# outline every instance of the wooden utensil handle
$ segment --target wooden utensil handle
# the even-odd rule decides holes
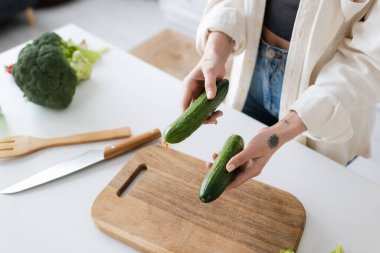
[[[155,129],[148,132],[138,135],[127,140],[111,146],[107,147],[104,151],[104,155],[105,159],[109,159],[113,157],[117,156],[130,150],[136,147],[158,138],[161,137],[161,133],[159,129]]]
[[[44,139],[46,143],[46,147],[60,146],[73,144],[93,142],[100,141],[109,140],[128,137],[132,134],[129,127],[122,127],[124,128],[120,128],[95,132],[78,134],[64,137]]]

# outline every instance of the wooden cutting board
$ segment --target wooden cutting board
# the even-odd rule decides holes
[[[104,189],[96,199],[93,205],[92,214],[95,224],[105,232],[114,237],[143,252],[219,252],[240,252],[277,253],[283,248],[297,249],[304,228],[306,216],[302,204],[291,194],[254,180],[249,181],[238,188],[224,193],[219,199],[207,204],[202,203],[199,199],[199,187],[207,171],[204,161],[170,149],[165,149],[157,145],[153,145],[140,150]],[[142,170],[146,170],[126,195],[122,193]]]

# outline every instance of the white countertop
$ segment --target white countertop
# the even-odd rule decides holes
[[[95,65],[91,79],[81,84],[78,88],[72,104],[66,110],[57,111],[44,108],[27,101],[10,76],[0,69],[0,103],[6,118],[6,126],[0,126],[0,137],[11,135],[29,135],[43,137],[50,137],[126,126],[130,126],[134,135],[158,127],[162,130],[180,114],[180,104],[182,89],[180,81],[99,39],[73,25],[68,25],[56,31],[65,38],[72,38],[75,42],[85,38],[91,48],[109,47],[110,51]],[[298,253],[329,252],[339,243],[343,245],[346,253],[377,252],[380,247],[380,186],[307,148],[295,142],[290,142],[277,152],[257,179],[261,181],[289,192],[296,196],[304,205],[307,215],[306,227],[298,249]],[[137,252],[124,244],[106,235],[94,226],[91,217],[91,209],[94,199],[123,166],[135,152],[99,164],[74,174],[39,187],[15,195],[0,195],[0,253],[89,252],[95,253],[112,252]],[[213,151],[219,150],[230,133],[238,133],[247,141],[262,127],[260,123],[226,106],[222,106],[224,115],[217,126],[202,126],[193,136],[182,143],[170,147],[201,159],[209,160]],[[22,158],[0,160],[0,190],[8,186],[64,160],[71,158],[92,148],[104,148],[113,141],[98,143],[48,149]],[[0,66],[15,63],[20,46],[0,54]]]

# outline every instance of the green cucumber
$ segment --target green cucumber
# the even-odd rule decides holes
[[[202,202],[207,203],[212,201],[218,198],[223,192],[229,184],[235,177],[238,172],[238,168],[231,172],[226,171],[226,165],[231,158],[243,150],[244,146],[244,142],[241,136],[233,134],[229,137],[225,143],[222,150],[217,157],[212,166],[205,177],[201,185],[200,190],[199,197]]]
[[[163,140],[166,142],[172,144],[181,142],[195,132],[203,123],[215,110],[224,100],[228,92],[229,84],[227,79],[217,81],[217,93],[214,99],[208,101],[205,91],[190,105],[184,113],[165,129]]]

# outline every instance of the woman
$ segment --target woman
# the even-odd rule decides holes
[[[197,50],[202,56],[200,61],[184,80],[186,87],[183,99],[183,109],[187,108],[191,102],[204,88],[209,99],[213,99],[217,91],[216,80],[223,78],[225,72],[224,65],[231,54],[235,56],[230,81],[230,89],[226,103],[269,125],[252,138],[244,150],[231,159],[227,165],[227,170],[232,171],[236,168],[242,166],[243,172],[239,174],[229,187],[236,187],[250,178],[258,175],[271,157],[282,145],[298,136],[299,141],[338,162],[345,165],[357,155],[368,157],[370,153],[370,134],[372,125],[374,105],[380,101],[380,3],[376,0],[357,1],[347,0],[267,0],[210,0],[206,8],[205,15],[197,31]],[[217,123],[217,117],[222,116],[222,112],[216,111],[205,123]]]

